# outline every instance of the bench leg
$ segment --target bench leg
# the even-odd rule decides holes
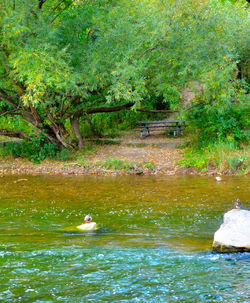
[[[143,139],[148,136],[150,135],[150,131],[148,127],[145,127],[145,128],[141,130],[141,137],[140,135],[141,139]]]
[[[142,129],[140,133],[140,138],[143,139],[149,135],[149,129],[146,127]]]

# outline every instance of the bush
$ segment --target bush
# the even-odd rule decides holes
[[[219,108],[213,107],[208,108],[207,106],[202,105],[197,107],[190,113],[189,118],[189,125],[191,125],[191,131],[197,134],[196,143],[198,148],[205,147],[212,143],[219,141],[230,140],[239,143],[243,142],[247,140],[248,134],[249,121],[247,115],[247,107],[243,104],[237,105],[231,104],[233,105],[229,106],[222,112]]]
[[[46,159],[53,159],[65,161],[70,159],[72,155],[71,152],[64,148],[61,148],[47,141],[46,137],[41,136],[37,137],[33,137],[30,141],[26,139],[20,142],[11,142],[2,147],[0,151],[0,156],[7,156],[27,158],[30,162],[31,161],[35,163],[39,163]]]
[[[227,172],[232,173],[239,172],[247,174],[249,165],[249,149],[245,146],[242,147],[235,145],[235,142],[225,141],[218,143],[212,144],[208,146],[201,149],[187,148],[185,151],[185,159],[179,161],[179,164],[183,167],[192,167],[200,169],[202,171],[206,171],[209,169],[217,169],[221,172]]]
[[[219,68],[208,74],[206,79],[204,79],[204,90],[202,94],[196,97],[192,106],[187,113],[187,118],[190,129],[194,139],[192,143],[195,147],[200,148],[205,147],[216,142],[230,141],[231,142],[238,146],[246,141],[249,135],[248,131],[249,127],[249,100],[248,87],[244,80],[238,80],[231,76],[236,66],[229,62],[225,62],[223,67]]]

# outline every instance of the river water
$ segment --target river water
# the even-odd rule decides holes
[[[164,177],[142,176],[102,177],[89,176],[85,177],[67,176],[2,176],[0,180],[0,302],[212,302],[249,303],[250,253],[222,254],[212,253],[211,248],[214,233],[222,222],[223,214],[232,208],[233,202],[239,196],[245,207],[249,209],[249,177],[223,177],[221,182],[215,181],[214,177]],[[99,224],[101,230],[91,233],[63,232],[66,227],[80,225],[88,212],[93,216],[93,220]]]

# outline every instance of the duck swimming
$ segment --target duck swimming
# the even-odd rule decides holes
[[[86,217],[85,215],[84,222],[86,222],[76,227],[78,230],[83,231],[93,231],[98,229],[97,224],[94,222],[90,222],[92,221],[92,217],[89,215],[87,215]]]

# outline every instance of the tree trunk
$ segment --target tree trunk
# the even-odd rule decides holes
[[[74,117],[70,119],[71,123],[71,125],[72,133],[74,134],[78,141],[78,150],[79,150],[83,149],[84,143],[83,144],[83,140],[80,130],[79,123],[79,119]]]
[[[73,146],[66,142],[66,138],[67,132],[63,124],[59,123],[54,118],[50,112],[47,112],[47,117],[51,123],[51,128],[53,131],[57,139],[60,143],[62,145],[67,149],[71,151],[75,151],[74,150]]]

